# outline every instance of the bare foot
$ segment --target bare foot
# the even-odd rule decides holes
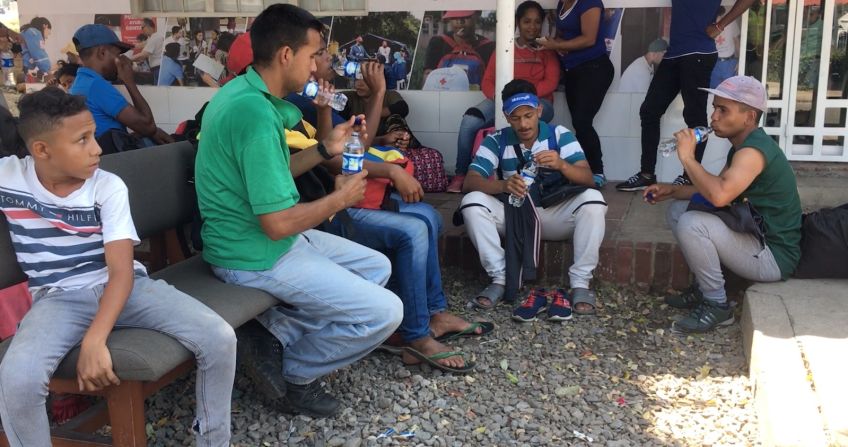
[[[445,334],[445,333],[462,331],[468,328],[472,324],[457,316],[447,312],[441,312],[430,316],[430,328],[435,337],[439,337]],[[478,327],[475,331],[476,334],[480,334],[484,328]]]
[[[437,341],[431,337],[427,337],[410,343],[410,347],[423,354],[429,357],[439,353],[452,351],[451,348]],[[452,368],[461,368],[465,366],[464,357],[458,355],[439,360],[436,363]],[[412,365],[422,363],[419,359],[404,351],[402,358],[403,362],[408,365]]]

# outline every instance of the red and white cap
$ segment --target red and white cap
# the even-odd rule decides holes
[[[746,76],[735,76],[725,80],[714,89],[702,88],[699,89],[723,98],[729,99],[749,106],[767,113],[767,102],[768,98],[765,86],[758,80],[752,77]]]

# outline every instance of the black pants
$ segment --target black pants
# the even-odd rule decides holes
[[[659,66],[652,80],[645,99],[640,109],[642,154],[641,155],[641,172],[654,175],[657,159],[657,154],[660,137],[660,119],[679,92],[683,96],[684,106],[683,114],[686,125],[691,128],[708,125],[707,112],[708,93],[698,88],[709,88],[711,74],[717,61],[717,54],[695,54],[672,59],[664,59]],[[696,160],[701,162],[707,143],[701,143],[696,148]]]
[[[575,135],[583,150],[593,173],[599,174],[604,172],[601,144],[598,135],[593,126],[593,121],[601,106],[614,77],[614,68],[606,53],[600,57],[583,63],[571,69],[564,71],[565,94],[572,119]]]

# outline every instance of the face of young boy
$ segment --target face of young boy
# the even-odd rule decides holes
[[[76,115],[64,118],[57,127],[42,138],[45,145],[45,159],[54,174],[75,179],[84,180],[91,177],[99,166],[100,155],[102,151],[95,139],[94,135],[96,126],[92,115],[88,110]]]

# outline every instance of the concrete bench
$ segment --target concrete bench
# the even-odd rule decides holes
[[[109,338],[107,344],[112,356],[115,371],[122,384],[89,394],[105,397],[105,405],[101,403],[53,431],[53,445],[72,446],[114,445],[119,446],[142,446],[147,444],[145,428],[144,399],[194,368],[194,355],[173,338],[155,331],[140,329],[115,329]],[[146,238],[182,226],[191,221],[196,198],[190,176],[193,171],[195,151],[189,143],[176,143],[170,145],[110,155],[102,158],[100,167],[121,177],[128,187],[132,215],[140,237]],[[200,256],[195,256],[154,273],[151,277],[164,280],[207,305],[236,328],[279,302],[261,290],[225,284],[216,278]],[[5,218],[0,218],[0,289],[26,280],[18,265],[10,241]],[[59,366],[50,384],[50,389],[55,392],[80,394],[75,377],[75,370],[79,352],[78,348],[70,352]],[[111,424],[111,439],[89,434],[106,424]],[[0,347],[0,359],[6,353],[10,340],[6,340]],[[0,439],[0,445],[8,445],[4,434]]]

